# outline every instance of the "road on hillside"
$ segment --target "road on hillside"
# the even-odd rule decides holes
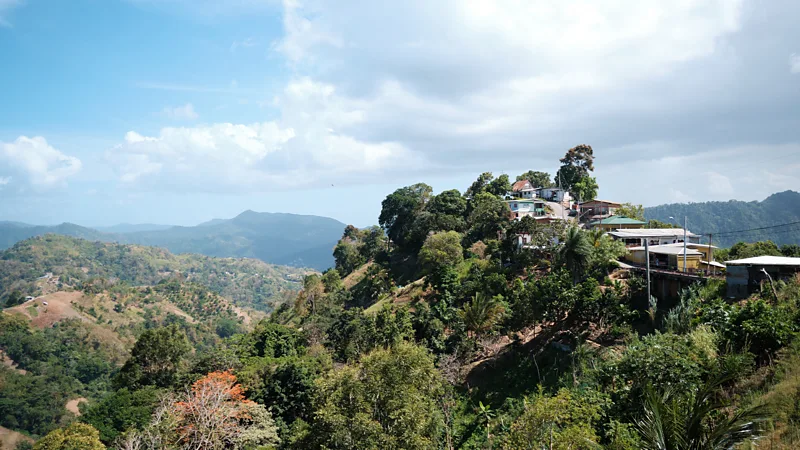
[[[575,217],[569,216],[569,212],[568,208],[565,208],[561,203],[553,202],[546,202],[548,207],[552,210],[552,214],[557,217],[565,219],[569,221],[574,221]]]

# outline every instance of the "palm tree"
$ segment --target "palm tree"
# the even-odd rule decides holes
[[[486,296],[481,293],[477,293],[470,303],[465,304],[460,312],[462,318],[468,331],[479,336],[489,332],[493,329],[502,316],[505,311],[504,307],[497,299]]]
[[[644,450],[726,450],[733,449],[743,442],[757,439],[762,434],[761,424],[766,418],[766,412],[763,406],[738,410],[731,415],[725,410],[730,406],[722,401],[719,391],[723,384],[732,379],[728,375],[711,380],[696,394],[678,392],[670,388],[659,394],[650,389],[646,391],[643,417],[635,423],[642,439]]]
[[[567,231],[563,244],[559,251],[560,258],[566,267],[572,273],[574,282],[579,282],[590,262],[592,252],[592,248],[584,232],[577,227],[570,227]]]

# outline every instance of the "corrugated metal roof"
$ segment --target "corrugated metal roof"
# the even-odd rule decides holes
[[[599,224],[606,225],[644,225],[648,222],[641,221],[634,219],[626,217],[620,216],[612,216],[596,221],[590,223],[593,225]]]
[[[660,229],[621,229],[609,232],[613,236],[621,238],[648,238],[671,237],[683,237],[684,230],[680,228],[664,228]],[[687,237],[699,237],[699,236],[691,232],[687,232]]]
[[[660,245],[656,246],[649,246],[649,253],[672,255],[683,255],[683,246],[679,247],[664,245]],[[687,247],[686,252],[687,256],[703,255],[704,254],[696,250],[691,249]],[[646,247],[642,246],[637,247],[633,247],[628,249],[630,251],[644,251]]]
[[[726,265],[752,265],[775,266],[800,266],[800,258],[792,257],[770,256],[759,256],[757,257],[747,258],[738,260],[726,261]]]

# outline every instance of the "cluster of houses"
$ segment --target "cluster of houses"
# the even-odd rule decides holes
[[[616,214],[617,210],[622,207],[621,203],[597,199],[581,202],[574,201],[570,193],[558,187],[538,188],[525,179],[514,183],[506,198],[513,221],[528,216],[543,224],[561,220],[574,222],[583,228],[604,230],[611,238],[623,242],[629,251],[621,264],[635,269],[647,266],[658,271],[705,276],[726,274],[728,296],[732,298],[744,298],[761,289],[764,283],[800,274],[800,258],[766,256],[728,261],[723,264],[714,260],[714,245],[700,243],[701,236],[681,228],[647,228],[648,223]],[[531,237],[525,234],[517,236],[518,246],[525,248],[530,246]]]

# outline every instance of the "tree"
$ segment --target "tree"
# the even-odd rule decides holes
[[[386,236],[383,229],[378,226],[372,226],[361,231],[361,243],[359,251],[364,261],[373,260],[378,254],[386,249]]]
[[[587,201],[596,198],[599,187],[594,177],[585,176],[572,185],[571,191],[580,201]]]
[[[493,178],[494,178],[492,172],[485,172],[480,174],[476,181],[465,191],[464,196],[467,198],[473,198],[480,193],[485,192],[487,187]]]
[[[487,187],[486,191],[495,195],[499,197],[505,197],[507,193],[511,191],[511,184],[508,175],[503,174],[498,177],[490,182]]]
[[[335,262],[335,267],[342,275],[346,276],[362,265],[365,261],[362,254],[360,252],[357,244],[348,238],[340,240],[334,248],[333,254]]]
[[[326,376],[319,384],[320,406],[316,413],[314,444],[309,443],[305,448],[348,449],[352,448],[419,449],[437,449],[444,424],[437,402],[444,392],[443,380],[427,350],[412,344],[402,343],[388,349],[378,349],[366,356],[356,365],[347,366]]]
[[[594,160],[593,149],[588,145],[582,144],[568,150],[565,155],[560,161],[562,165],[556,175],[556,179],[560,182],[561,187],[567,190],[572,191],[576,183],[585,178],[589,177],[590,173],[594,170]]]
[[[583,276],[591,260],[592,252],[592,248],[584,232],[577,227],[570,227],[567,231],[563,244],[559,251],[560,260],[573,276],[573,281],[577,283]]]
[[[87,411],[80,417],[81,421],[95,427],[99,432],[100,439],[106,444],[110,444],[124,432],[133,428],[140,429],[146,426],[150,421],[152,413],[158,404],[159,390],[152,387],[148,387],[135,391],[131,391],[125,388],[116,391],[110,394],[97,403],[90,405]]]
[[[516,450],[530,449],[575,450],[599,448],[599,438],[596,434],[592,425],[600,419],[601,407],[596,401],[592,401],[577,396],[565,389],[561,389],[554,397],[548,397],[540,393],[526,402],[523,414],[513,422],[504,448]]]
[[[505,307],[501,301],[502,297],[490,297],[481,293],[476,293],[474,297],[470,303],[465,304],[460,312],[461,317],[468,331],[474,335],[480,337],[493,331],[496,326],[503,317],[505,311]]]
[[[787,244],[781,246],[780,250],[783,256],[788,257],[800,257],[800,245],[794,244]]]
[[[616,213],[617,216],[621,216],[637,220],[643,221],[645,220],[644,211],[644,207],[640,204],[624,203],[621,207],[617,208]]]
[[[342,279],[338,270],[334,268],[330,268],[323,273],[322,277],[322,281],[326,292],[331,293],[339,290],[343,288],[344,286]]]
[[[382,205],[382,209],[379,218],[379,223],[386,231],[390,239],[401,248],[406,246],[415,219],[417,215],[423,208],[429,199],[432,189],[429,185],[421,183],[398,189],[383,200]]]
[[[420,263],[429,271],[435,271],[445,267],[454,267],[463,261],[463,249],[461,245],[461,236],[458,232],[452,231],[447,231],[430,235],[425,241],[420,251],[419,256]]]
[[[145,331],[139,338],[132,349],[131,356],[121,369],[116,380],[118,386],[136,389],[145,386],[169,387],[173,385],[183,357],[189,352],[191,348],[185,334],[176,324],[169,326]]]
[[[242,387],[238,384],[235,376],[229,372],[212,372],[192,385],[190,392],[180,397],[171,407],[177,423],[176,431],[180,447],[186,449],[209,449],[245,448],[249,446],[274,446],[280,442],[275,425],[270,413],[264,406],[245,399]]]
[[[13,290],[9,295],[6,301],[6,307],[10,307],[18,305],[24,303],[26,297],[18,290]]]
[[[99,439],[99,433],[95,428],[90,425],[76,422],[65,428],[58,429],[51,432],[34,444],[34,450],[102,450],[106,448]]]
[[[530,170],[516,177],[516,181],[520,181],[525,180],[529,181],[534,187],[543,187],[545,188],[555,186],[549,173],[545,172]]]
[[[652,387],[647,389],[644,400],[644,413],[636,423],[642,440],[642,448],[649,450],[704,450],[737,448],[739,444],[757,439],[763,432],[760,426],[766,417],[764,407],[739,409],[734,412],[729,412],[730,405],[723,401],[723,397],[719,392],[722,386],[731,379],[725,376],[717,376],[707,383],[697,393],[678,389],[672,385],[659,394]]]
[[[498,239],[500,232],[504,231],[509,222],[510,210],[508,204],[486,191],[475,196],[470,202],[471,212],[468,219],[470,240],[473,242],[486,239]]]

